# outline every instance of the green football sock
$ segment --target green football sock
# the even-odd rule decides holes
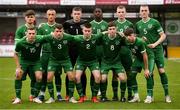
[[[16,97],[21,99],[21,92],[22,84],[22,80],[15,80],[15,87]]]
[[[39,93],[41,88],[42,82],[36,82],[35,85],[35,95],[34,93],[35,97],[37,97]]]
[[[102,97],[106,97],[107,84],[106,82],[101,82],[100,84],[100,88]]]
[[[121,99],[123,97],[125,97],[126,86],[126,82],[120,82],[121,95]]]
[[[136,92],[137,93],[138,93],[138,89],[136,77],[137,73],[132,73],[132,83],[131,81],[132,85],[132,89],[135,95]]]
[[[34,96],[35,96],[35,88],[36,90],[35,85],[36,81],[35,80],[31,80],[30,87],[31,85],[31,95]]]
[[[74,92],[75,82],[74,81],[70,81],[69,79],[68,88],[69,92],[69,96],[70,98],[73,97]]]
[[[168,86],[168,79],[166,74],[164,73],[160,73],[161,82],[165,93],[165,96],[169,95]]]
[[[118,97],[118,80],[112,80],[112,85],[114,97]]]
[[[61,80],[61,77],[59,75],[57,76],[55,75],[55,85],[56,85],[56,90],[57,92],[61,92],[61,84],[62,84],[62,80]],[[56,73],[55,73],[56,74]]]
[[[49,90],[50,97],[54,98],[54,91],[53,82],[47,82],[48,92]]]
[[[100,86],[100,83],[98,83],[94,82],[94,84],[93,88],[94,86],[92,96],[94,97],[95,95],[96,97]]]
[[[77,83],[76,86],[78,93],[80,97],[84,96],[82,87],[82,83],[80,82],[81,83]]]
[[[152,97],[153,95],[153,83],[152,79],[153,81],[152,76],[148,77],[150,78],[146,78],[147,83],[146,88],[147,86],[147,95]]]

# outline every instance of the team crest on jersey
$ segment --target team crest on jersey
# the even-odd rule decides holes
[[[106,28],[103,24],[101,27],[102,30],[105,30]]]
[[[148,24],[148,28],[151,29],[152,28],[152,24]]]
[[[63,44],[67,44],[67,40],[65,40],[64,39]]]
[[[57,42],[54,41],[51,43],[55,44]]]
[[[36,43],[35,46],[38,47],[40,46],[40,43]]]
[[[131,49],[132,53],[134,53],[135,55],[136,51],[135,49]]]
[[[92,44],[95,44],[96,40],[94,40],[93,39]]]
[[[46,32],[48,32],[48,29],[45,29]]]
[[[116,41],[115,44],[118,45],[121,43],[118,41]]]
[[[136,46],[134,46],[134,49],[138,50],[138,47]]]
[[[124,28],[125,29],[127,29],[129,27],[125,25]]]

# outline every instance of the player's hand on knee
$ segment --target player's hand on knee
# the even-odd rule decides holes
[[[20,68],[16,68],[16,70],[15,75],[16,79],[21,79],[23,74],[23,70]]]
[[[144,72],[144,74],[145,78],[149,78],[150,74],[149,69],[146,69]]]

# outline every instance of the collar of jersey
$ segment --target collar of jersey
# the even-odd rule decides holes
[[[100,24],[102,22],[104,21],[102,20],[99,22],[98,22],[94,20],[93,20],[95,23]]]
[[[150,17],[149,16],[147,21],[143,21],[143,18],[142,21],[144,23],[146,23],[150,21]]]
[[[90,40],[92,36],[90,36],[87,40],[84,36],[83,34],[83,38],[85,41],[89,41]]]
[[[126,22],[126,18],[122,23],[119,19],[117,21],[121,24],[125,23]]]

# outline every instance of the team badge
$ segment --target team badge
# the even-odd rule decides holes
[[[64,39],[63,44],[67,44],[67,40],[65,40]]]
[[[125,25],[124,28],[125,29],[127,29],[129,27]]]
[[[118,45],[121,43],[118,41],[116,41],[115,44]]]
[[[40,46],[40,43],[36,43],[35,46],[38,47]]]
[[[152,24],[148,24],[148,28],[151,29],[152,28]]]
[[[105,30],[106,28],[103,24],[101,27],[102,30]]]
[[[92,44],[95,44],[96,40],[94,40],[93,39]]]

